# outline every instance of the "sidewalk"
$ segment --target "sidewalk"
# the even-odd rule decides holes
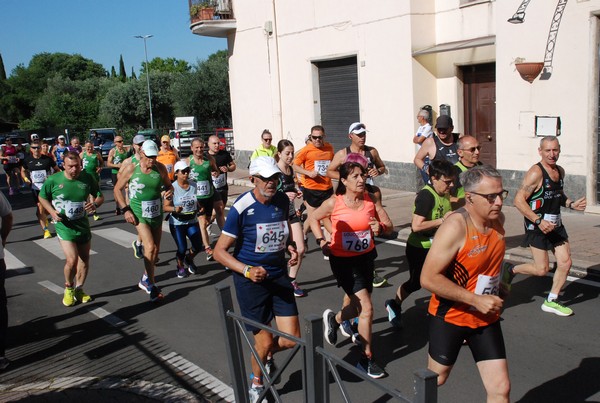
[[[573,264],[571,270],[571,275],[577,277],[596,281],[600,281],[600,248],[592,247],[600,237],[600,215],[581,213],[563,209],[562,218],[569,235]],[[394,234],[399,241],[405,242],[409,234],[415,193],[393,189],[381,188],[384,206],[394,225],[396,231]],[[521,247],[524,237],[523,218],[516,208],[505,204],[503,211],[506,217],[505,227],[507,247],[506,258],[516,262],[528,262],[532,261],[529,248]],[[248,170],[239,168],[234,172],[228,174],[228,181],[229,185],[245,187],[253,187],[249,180]],[[550,260],[552,264],[556,263],[551,253]]]

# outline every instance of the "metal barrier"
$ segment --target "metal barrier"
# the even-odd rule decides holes
[[[307,315],[304,319],[303,334],[305,339],[300,339],[236,314],[233,309],[233,303],[230,286],[218,285],[216,289],[222,326],[226,339],[228,360],[236,402],[249,402],[248,387],[242,339],[246,342],[261,368],[265,381],[265,388],[259,399],[264,398],[269,390],[277,403],[282,401],[273,383],[278,379],[299,351],[303,353],[302,378],[305,403],[330,402],[329,375],[330,372],[345,402],[351,401],[337,368],[340,367],[385,393],[400,401],[410,403],[437,403],[437,374],[427,369],[416,370],[414,374],[414,389],[412,397],[406,397],[398,390],[380,380],[376,380],[324,349],[323,325],[321,316],[313,314]],[[244,324],[249,324],[295,342],[296,344],[278,369],[271,376],[267,375],[264,366],[260,361],[251,339],[243,327]]]

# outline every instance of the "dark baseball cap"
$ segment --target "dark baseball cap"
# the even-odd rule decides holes
[[[437,118],[435,127],[437,128],[446,129],[452,127],[453,127],[453,122],[451,117],[447,115],[441,115]]]

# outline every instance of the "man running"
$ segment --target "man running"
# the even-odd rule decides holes
[[[489,402],[509,402],[510,383],[504,342],[500,322],[503,300],[498,296],[502,261],[505,253],[504,215],[501,211],[504,201],[508,194],[503,188],[501,175],[492,167],[483,165],[471,169],[461,174],[461,181],[465,189],[466,206],[448,217],[438,230],[422,269],[421,285],[433,293],[429,305],[429,349],[428,368],[438,374],[438,385],[443,385],[447,380],[465,340],[475,359]]]
[[[427,139],[423,142],[421,147],[414,159],[414,163],[421,172],[427,174],[427,168],[426,161],[441,160],[447,160],[453,164],[457,162],[459,157],[457,151],[457,144],[454,139],[453,133],[453,122],[451,117],[447,115],[442,115],[437,118],[435,127],[437,134]]]
[[[63,154],[68,151],[68,147],[66,143],[66,139],[64,135],[59,135],[57,138],[57,144],[55,144],[51,151],[52,156],[56,163],[59,169],[64,170]]]
[[[52,235],[48,228],[47,212],[42,206],[39,201],[38,196],[44,182],[52,173],[60,171],[54,160],[50,157],[41,153],[41,145],[35,141],[30,147],[31,155],[26,156],[23,164],[21,168],[21,176],[24,182],[30,184],[33,198],[36,205],[36,216],[42,228],[44,239],[52,238]]]
[[[125,221],[135,226],[144,246],[143,253],[145,272],[138,284],[139,288],[150,294],[150,301],[155,302],[161,300],[164,296],[155,281],[155,264],[159,251],[162,232],[163,211],[160,191],[165,190],[164,198],[172,197],[173,189],[165,166],[155,161],[158,154],[158,148],[153,140],[145,140],[140,151],[140,161],[136,164],[129,164],[123,170],[114,189],[115,200],[123,213]],[[128,185],[130,204],[129,206],[126,201],[122,191]]]
[[[217,135],[211,135],[208,140],[208,154],[214,158],[220,175],[213,177],[213,183],[215,190],[214,204],[213,205],[215,217],[218,227],[222,230],[225,220],[225,215],[224,211],[228,198],[228,191],[227,174],[236,170],[236,164],[233,160],[230,153],[224,149],[220,149],[221,143]]]
[[[583,211],[587,205],[585,196],[575,201],[566,196],[563,187],[565,172],[563,168],[557,164],[561,150],[558,139],[554,136],[548,136],[541,139],[538,151],[541,158],[540,162],[531,167],[524,177],[522,185],[515,197],[514,204],[524,217],[526,242],[530,247],[534,263],[515,266],[506,264],[504,280],[509,284],[517,273],[541,276],[545,276],[549,270],[549,263],[548,252],[552,251],[556,257],[557,265],[556,271],[553,277],[551,290],[540,308],[545,312],[553,313],[559,316],[569,316],[573,314],[573,310],[558,300],[558,295],[561,291],[565,283],[572,264],[570,246],[567,233],[561,218],[561,206],[574,210]]]
[[[117,181],[117,177],[119,170],[124,162],[130,155],[130,151],[125,148],[123,138],[122,136],[117,135],[114,140],[115,145],[109,152],[107,160],[107,167],[111,169],[111,178],[113,189]],[[120,215],[121,213],[119,208],[116,208],[115,215]]]
[[[474,136],[466,135],[458,139],[457,143],[458,147],[457,152],[459,156],[459,161],[454,164],[455,181],[454,186],[450,192],[453,210],[463,206],[466,203],[464,199],[465,195],[464,189],[460,181],[460,173],[472,168],[472,167],[483,164],[479,160],[481,147],[478,141]]]
[[[100,152],[94,149],[94,142],[91,140],[87,140],[84,144],[84,148],[80,155],[82,162],[83,170],[87,172],[91,176],[95,178],[98,183],[100,183],[100,174],[103,168],[104,162]],[[101,218],[97,211],[93,211],[93,219],[96,221],[100,220]]]
[[[172,182],[174,181],[174,168],[175,164],[179,159],[179,154],[178,150],[170,145],[170,137],[167,135],[163,135],[161,138],[161,143],[157,159],[157,161],[161,163],[166,167],[169,177]]]
[[[93,299],[83,291],[83,286],[88,275],[91,240],[92,236],[87,214],[96,210],[104,201],[98,182],[91,176],[82,170],[82,164],[79,154],[70,151],[63,154],[64,170],[47,178],[40,191],[39,200],[42,206],[51,216],[55,223],[56,232],[65,255],[66,261],[64,268],[65,286],[63,301],[64,306],[72,306],[77,302],[86,303]]]

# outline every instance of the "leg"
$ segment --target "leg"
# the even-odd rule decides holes
[[[74,242],[62,240],[59,240],[61,246],[65,256],[66,261],[64,268],[64,274],[65,284],[69,287],[73,287],[77,270],[78,261],[79,259],[77,246]]]
[[[255,347],[258,357],[263,365],[265,364],[268,354],[272,347],[273,341],[273,334],[265,330],[261,330],[254,335]],[[257,385],[262,385],[262,371],[253,354],[251,360],[251,364],[254,377],[252,382]]]
[[[295,265],[290,267],[289,272],[289,276],[294,280],[296,279],[298,271],[301,265],[302,259],[304,255],[305,251],[305,244],[303,240],[303,232],[301,223],[297,222],[292,224],[291,225],[293,239],[296,241],[297,250],[298,254],[298,263]]]
[[[139,236],[144,245],[144,260],[145,272],[151,285],[155,283],[154,275],[155,261],[158,254],[162,230],[160,225],[154,228],[151,227],[147,224],[143,223],[139,223],[136,227]]]
[[[362,289],[349,298],[358,306],[359,313],[358,332],[361,337],[365,354],[367,358],[372,358],[372,330],[373,310],[370,292],[369,293],[366,289]]]
[[[87,277],[89,269],[89,259],[90,253],[91,241],[89,241],[84,244],[76,244],[78,256],[77,269],[75,277],[75,287],[82,287]]]
[[[530,248],[534,262],[532,263],[516,265],[513,269],[514,274],[525,274],[539,276],[545,276],[549,270],[549,266],[548,251],[531,246]]]
[[[204,214],[198,217],[201,235],[203,244],[205,249],[210,247],[210,240],[207,229],[208,221],[207,216],[208,215]]]
[[[558,295],[562,289],[565,283],[572,264],[570,248],[570,244],[567,240],[566,242],[562,244],[555,247],[554,254],[556,258],[557,264],[556,270],[554,274],[552,286],[551,293]]]
[[[217,201],[215,199],[214,206],[213,204],[215,218],[218,226],[222,231],[225,221],[225,215],[224,213],[225,201],[221,200]]]
[[[449,376],[452,369],[453,365],[448,366],[441,364],[436,361],[429,354],[428,359],[428,369],[438,374],[437,385],[440,386],[444,384]]]
[[[510,388],[510,382],[508,372],[507,359],[495,359],[493,360],[478,361],[477,365],[479,372],[486,390],[488,403],[495,402],[500,403],[509,402]]]

